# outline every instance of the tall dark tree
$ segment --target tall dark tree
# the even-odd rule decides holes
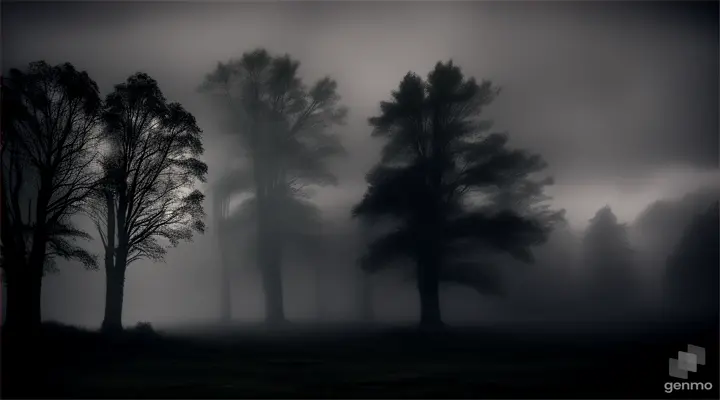
[[[230,127],[250,160],[248,171],[253,180],[243,190],[255,197],[257,238],[257,264],[262,271],[266,308],[266,318],[269,323],[285,321],[281,272],[283,244],[281,231],[284,224],[277,213],[299,189],[309,184],[322,185],[335,183],[335,177],[325,169],[324,159],[343,151],[339,141],[329,130],[333,125],[342,124],[347,110],[338,106],[339,99],[336,82],[329,78],[323,78],[307,89],[298,75],[299,63],[288,56],[272,56],[265,50],[260,49],[243,54],[241,58],[218,64],[215,70],[207,76],[200,91],[216,95],[231,116]]]
[[[621,311],[627,312],[635,299],[638,290],[637,279],[633,257],[633,252],[629,243],[626,225],[618,222],[617,218],[608,205],[599,210],[591,220],[583,239],[585,263],[589,270],[590,295],[594,297],[594,303],[597,307],[596,314],[616,314]]]
[[[126,82],[116,85],[114,91],[107,96],[102,116],[105,123],[105,133],[108,149],[104,162],[106,181],[99,191],[99,206],[94,218],[105,249],[106,289],[106,304],[103,328],[109,330],[121,329],[122,309],[126,268],[133,262],[144,258],[156,261],[162,260],[169,246],[177,246],[181,240],[190,241],[194,231],[204,233],[203,193],[193,187],[197,181],[204,182],[207,171],[207,165],[197,158],[203,153],[202,133],[193,116],[177,103],[168,103],[156,81],[146,74],[138,73],[128,78]]]
[[[84,265],[94,268],[96,264],[95,257],[74,243],[74,239],[90,239],[89,235],[73,226],[70,218],[81,210],[97,179],[96,171],[99,110],[101,104],[97,84],[83,71],[79,71],[70,63],[53,66],[41,61],[31,63],[24,72],[14,68],[2,80],[2,130],[1,141],[2,173],[0,185],[2,192],[0,201],[2,249],[2,267],[7,283],[8,311],[7,326],[26,329],[38,326],[41,320],[41,299],[42,277],[49,267],[53,267],[55,257],[80,260]]]
[[[421,306],[421,326],[433,328],[442,325],[439,301],[439,281],[446,281],[471,285],[482,291],[497,290],[495,266],[488,265],[487,254],[506,253],[526,262],[532,262],[532,247],[545,241],[552,224],[561,215],[556,211],[524,209],[522,214],[500,207],[491,199],[498,190],[534,180],[534,175],[545,168],[545,164],[539,156],[507,148],[508,135],[500,133],[486,134],[493,124],[479,118],[484,107],[492,102],[499,91],[489,82],[478,83],[472,78],[466,80],[459,67],[450,62],[437,64],[426,81],[411,72],[406,75],[389,101],[381,103],[381,114],[369,120],[374,129],[373,135],[387,138],[380,163],[367,176],[369,187],[363,199],[353,210],[354,215],[364,217],[392,217],[397,223],[396,228],[372,243],[363,261],[364,266],[371,270],[395,264],[401,259],[410,259],[414,263]]]
[[[718,249],[720,244],[720,215],[719,204],[717,200],[706,212],[697,216],[686,228],[672,255],[667,259],[666,290],[664,298],[668,304],[668,310],[673,317],[679,317],[692,320],[710,322],[717,325],[719,315],[720,273],[720,253]]]

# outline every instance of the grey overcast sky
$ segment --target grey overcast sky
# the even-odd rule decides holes
[[[136,70],[146,71],[158,80],[168,98],[182,102],[197,116],[208,137],[208,158],[211,168],[222,168],[223,142],[215,116],[194,89],[219,60],[226,60],[258,46],[293,55],[302,62],[302,74],[310,80],[328,73],[338,80],[340,92],[351,111],[350,123],[342,132],[350,157],[337,163],[336,169],[345,184],[319,196],[327,205],[349,203],[363,191],[363,174],[375,160],[379,143],[370,139],[366,120],[409,70],[425,75],[437,60],[453,59],[470,75],[493,80],[506,89],[493,108],[497,129],[509,131],[515,144],[540,152],[549,162],[558,183],[552,191],[575,225],[581,226],[604,202],[614,206],[621,218],[630,219],[652,198],[677,194],[698,179],[710,179],[708,170],[718,167],[718,3],[578,2],[335,2],[210,3],[198,2],[103,2],[3,3],[3,63],[5,68],[41,58],[54,62],[69,61],[90,73],[105,93]]]
[[[622,220],[629,221],[645,206],[660,197],[676,197],[699,185],[718,182],[718,2],[524,2],[305,2],[223,3],[197,2],[51,2],[2,2],[2,67],[21,67],[28,62],[41,59],[56,63],[68,61],[92,75],[104,94],[135,71],[146,71],[157,80],[168,98],[182,103],[195,115],[205,132],[210,181],[226,162],[232,137],[222,133],[215,114],[195,88],[218,61],[241,56],[242,52],[263,46],[275,53],[289,53],[302,62],[301,73],[308,82],[328,73],[338,81],[339,91],[351,113],[348,125],[340,131],[350,156],[334,163],[342,185],[319,193],[318,200],[328,210],[344,211],[364,192],[363,176],[376,159],[380,144],[370,138],[366,122],[409,70],[424,75],[440,60],[453,59],[469,76],[493,80],[505,90],[489,112],[495,117],[497,130],[508,130],[515,145],[537,151],[547,159],[557,183],[552,190],[557,205],[566,209],[572,226],[581,227],[602,206],[610,204]],[[170,253],[168,264],[193,256],[193,247],[210,241],[205,238]],[[142,297],[135,306],[128,306],[131,315],[142,307]],[[102,283],[88,290],[103,291]]]

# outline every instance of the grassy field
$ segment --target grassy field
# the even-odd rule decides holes
[[[281,331],[267,332],[260,328],[190,328],[157,333],[139,328],[114,337],[57,325],[48,325],[36,340],[2,336],[2,398],[417,398],[718,398],[718,329],[683,330],[655,327],[630,334],[621,332],[558,334],[538,331],[479,328],[451,329],[444,333],[424,334],[411,329],[289,326]],[[665,393],[663,384],[668,381],[668,360],[689,343],[707,347],[707,364],[690,377],[695,381],[713,381],[713,391]]]

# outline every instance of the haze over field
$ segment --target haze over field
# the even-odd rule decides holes
[[[350,211],[366,190],[365,174],[377,163],[384,141],[371,137],[367,119],[376,115],[409,70],[425,78],[437,62],[451,60],[469,77],[491,80],[504,90],[485,113],[496,122],[493,131],[509,131],[510,146],[536,152],[546,160],[555,184],[547,189],[555,209],[564,209],[568,226],[557,228],[534,265],[518,267],[508,260],[505,297],[482,296],[467,287],[443,287],[442,306],[447,322],[493,323],[497,321],[577,321],[587,317],[588,302],[569,301],[584,289],[581,238],[594,215],[607,204],[621,224],[626,222],[644,293],[651,305],[659,302],[659,283],[672,248],[661,247],[660,235],[675,230],[677,239],[695,215],[706,211],[720,190],[718,163],[718,40],[717,4],[538,2],[374,2],[163,3],[125,2],[41,3],[10,2],[2,5],[3,68],[23,68],[29,62],[42,59],[53,65],[68,61],[97,81],[102,97],[133,73],[143,70],[155,79],[168,99],[179,102],[195,117],[204,134],[204,160],[208,165],[208,183],[200,187],[208,193],[224,171],[230,170],[239,151],[238,139],[222,124],[223,112],[196,89],[217,65],[260,47],[278,55],[287,53],[300,62],[299,76],[308,84],[328,74],[335,79],[342,104],[350,109],[346,124],[336,129],[347,154],[329,159],[329,169],[337,176],[338,186],[314,189],[313,202],[323,211],[333,239],[326,249],[338,249],[352,241]],[[123,316],[125,325],[147,320],[158,326],[218,320],[220,313],[220,259],[217,232],[209,216],[207,233],[168,252],[165,264],[141,260],[128,269]],[[286,260],[284,282],[288,320],[312,320],[318,316],[316,286],[322,287],[323,320],[353,320],[355,311],[354,282],[359,274],[356,251],[337,251],[324,259],[320,279],[298,260]],[[78,263],[60,261],[60,273],[48,275],[43,282],[43,319],[97,328],[103,319],[105,288],[103,271],[85,271]],[[372,277],[376,318],[385,321],[415,321],[418,317],[416,288],[401,273],[389,271]],[[232,315],[236,321],[260,321],[265,316],[260,275],[252,261],[235,260],[232,273]],[[680,216],[662,230],[643,228],[663,221],[667,213],[651,213],[653,203],[662,200],[673,202],[668,208]],[[253,250],[240,237],[232,239],[241,253]],[[96,234],[89,220],[79,218],[77,223]],[[86,247],[99,254],[102,250],[97,239]],[[208,197],[204,210],[212,217],[213,205]],[[231,210],[241,201],[231,200]]]

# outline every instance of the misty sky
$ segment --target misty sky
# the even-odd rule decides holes
[[[206,3],[200,1],[189,3],[104,2],[70,3],[2,2],[3,69],[42,59],[52,63],[68,61],[85,70],[99,83],[103,96],[132,73],[144,70],[157,80],[169,101],[179,101],[196,116],[205,133],[210,182],[232,154],[232,136],[222,133],[217,116],[195,89],[217,62],[240,56],[243,52],[262,46],[275,53],[288,53],[302,62],[301,73],[307,83],[328,73],[338,81],[338,90],[350,111],[349,123],[339,131],[350,156],[333,163],[342,185],[318,193],[318,200],[328,211],[345,212],[364,190],[364,175],[377,159],[380,142],[370,139],[367,121],[409,70],[425,76],[438,60],[453,59],[467,75],[496,82],[505,89],[489,112],[495,117],[497,131],[508,130],[513,144],[543,154],[557,183],[551,192],[573,226],[581,229],[597,209],[609,203],[622,221],[629,221],[648,204],[659,198],[676,197],[700,185],[718,181],[718,3],[578,2],[343,2]],[[201,247],[213,241],[207,237],[170,252],[167,263],[200,262]],[[158,269],[131,282],[158,291],[151,274],[163,275]],[[128,299],[131,314],[143,308],[143,298]],[[95,283],[87,288],[100,302],[103,285]],[[73,273],[62,274],[57,279],[73,279]],[[174,288],[176,294],[188,288]]]

